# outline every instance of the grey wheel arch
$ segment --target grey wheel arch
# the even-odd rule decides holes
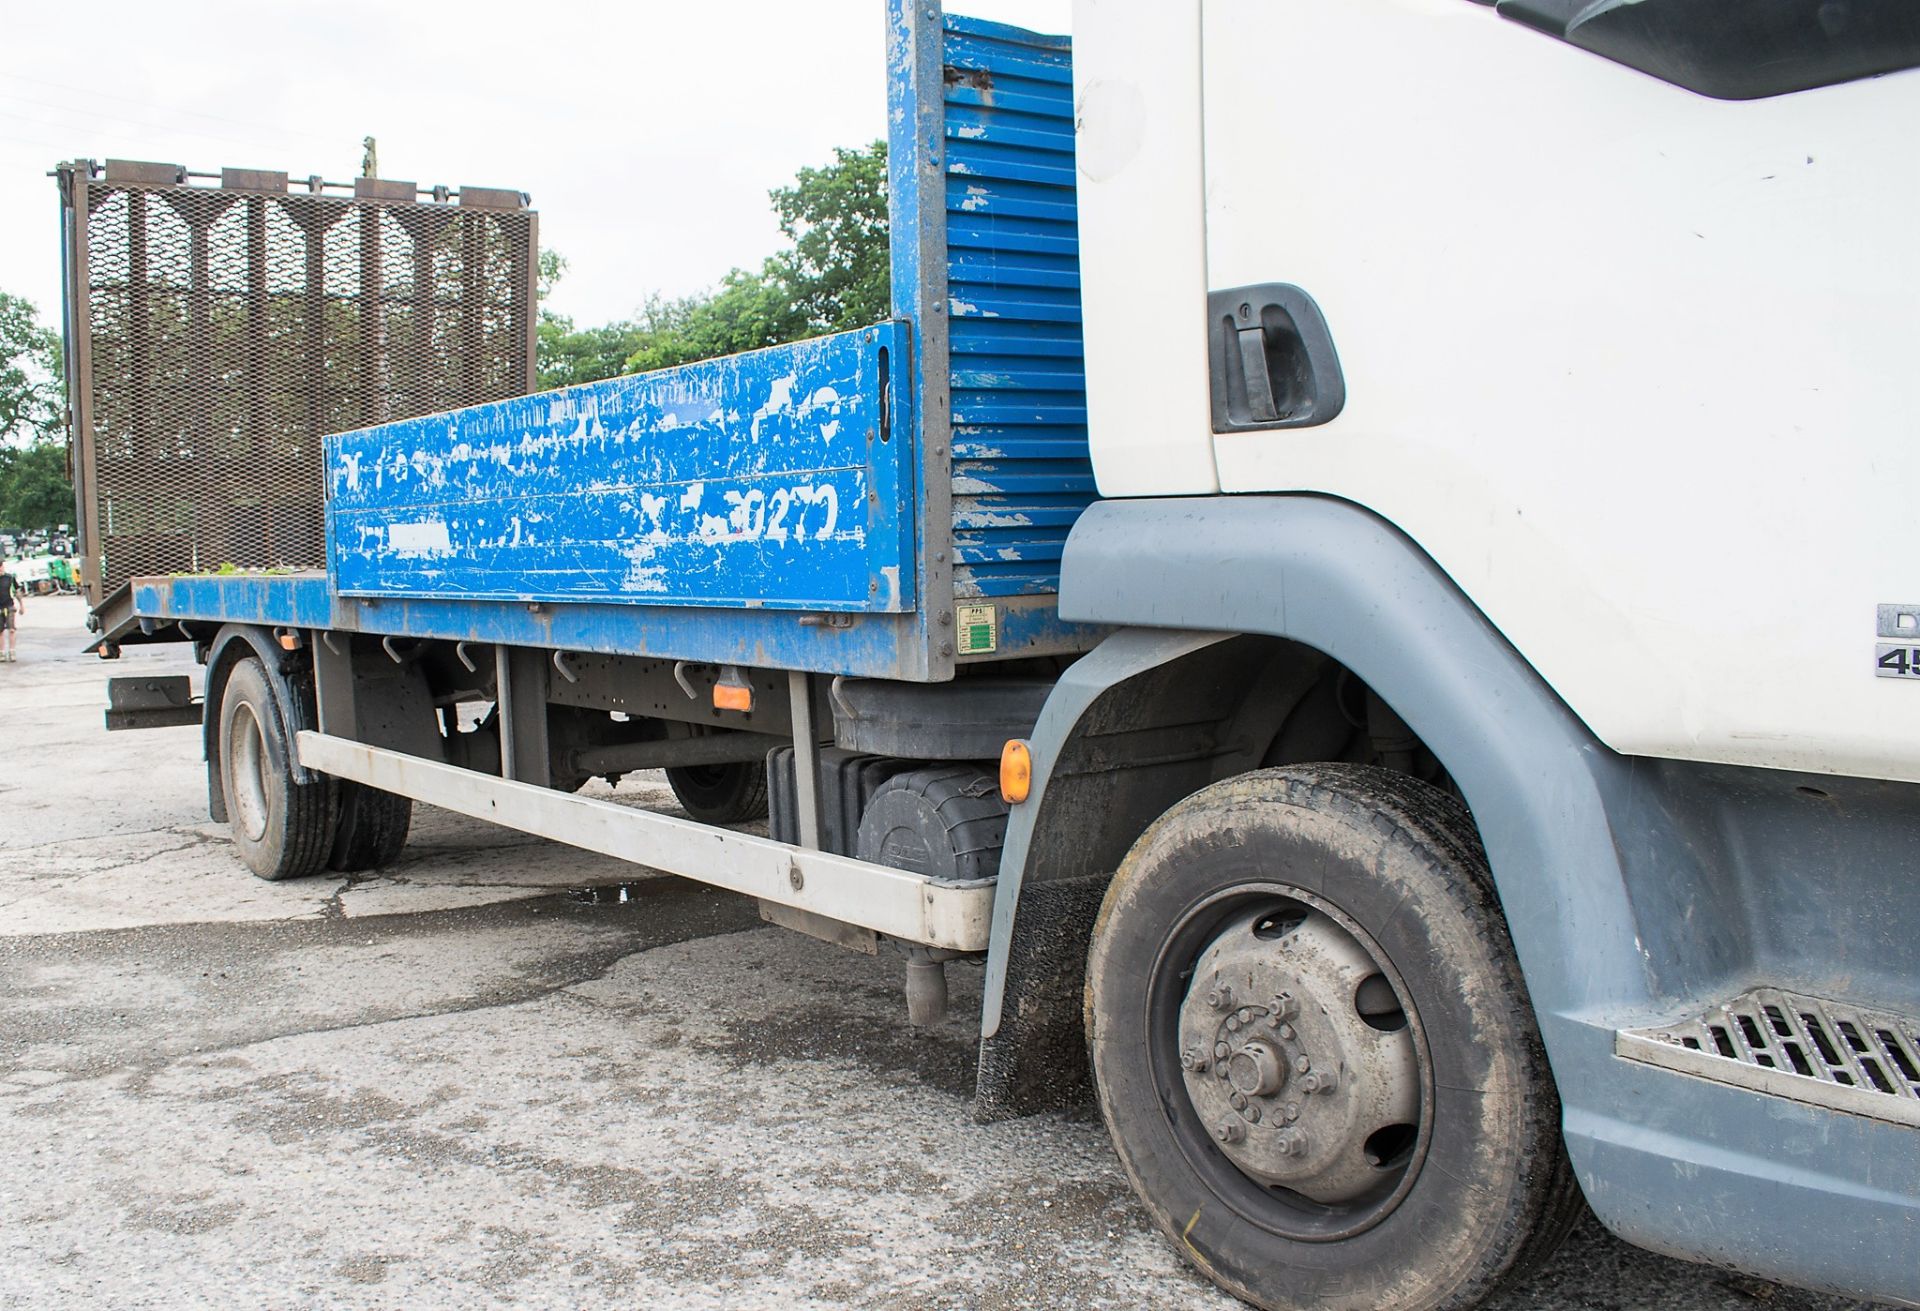
[[[1061,867],[1046,802],[1054,765],[1085,739],[1087,720],[1138,678],[1237,634],[1255,634],[1292,640],[1339,661],[1384,698],[1446,765],[1479,824],[1501,897],[1546,1030],[1550,1017],[1646,1001],[1650,987],[1597,776],[1619,764],[1444,573],[1404,535],[1360,507],[1322,497],[1099,502],[1082,516],[1067,545],[1061,592],[1062,618],[1124,626],[1063,677],[1034,731],[1034,796],[1015,810],[1006,835],[982,1029],[991,1038],[1002,1023],[1010,945],[1035,872]]]

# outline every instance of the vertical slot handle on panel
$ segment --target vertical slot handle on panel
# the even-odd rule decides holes
[[[890,442],[891,414],[891,394],[890,352],[886,346],[878,348],[878,424],[879,440],[883,443]]]
[[[1280,417],[1271,375],[1267,362],[1266,332],[1257,321],[1250,327],[1238,321],[1234,326],[1245,383],[1245,402],[1250,417],[1257,421],[1275,420]],[[1250,307],[1242,305],[1241,320],[1250,316]]]

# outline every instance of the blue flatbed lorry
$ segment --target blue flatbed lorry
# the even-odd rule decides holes
[[[100,648],[190,639],[206,667],[202,700],[140,680],[110,689],[110,726],[202,722],[212,811],[267,879],[376,867],[399,854],[416,800],[739,891],[776,922],[862,951],[899,950],[914,1023],[943,1014],[947,961],[985,960],[976,1109],[1000,1117],[1097,1098],[1135,1191],[1184,1256],[1232,1293],[1267,1308],[1463,1308],[1537,1269],[1586,1204],[1616,1233],[1658,1250],[1837,1292],[1920,1306],[1920,829],[1907,648],[1920,606],[1879,604],[1879,678],[1811,617],[1779,622],[1807,676],[1782,697],[1772,659],[1694,667],[1726,643],[1695,621],[1724,609],[1669,585],[1774,549],[1744,508],[1799,467],[1781,460],[1625,532],[1615,465],[1656,468],[1754,429],[1724,410],[1790,374],[1858,390],[1887,333],[1861,328],[1844,351],[1768,367],[1762,343],[1715,355],[1754,276],[1738,254],[1752,212],[1789,231],[1808,215],[1865,215],[1857,239],[1788,244],[1868,253],[1906,271],[1857,188],[1909,186],[1913,162],[1857,128],[1911,112],[1920,53],[1894,3],[1860,2],[1864,35],[1773,22],[1776,5],[1503,3],[1081,6],[1077,44],[892,0],[888,21],[893,317],[793,345],[354,431],[328,439],[324,573],[143,577],[101,614]],[[1739,208],[1748,160],[1821,143],[1881,163],[1793,175],[1846,196],[1823,207],[1776,183]],[[1596,189],[1580,159],[1521,141],[1536,119],[1601,145],[1668,141],[1687,167],[1605,155],[1633,183]],[[1910,468],[1911,440],[1863,399],[1824,441],[1880,470]],[[574,796],[586,779],[664,768],[685,817]],[[1913,297],[1835,308],[1841,282],[1789,280],[1784,290],[1838,334]],[[1688,401],[1571,441],[1644,374]],[[1898,590],[1860,561],[1830,567],[1818,591],[1852,599]],[[1642,311],[1656,296],[1696,361],[1684,379]],[[1815,488],[1799,517],[1841,514],[1850,541],[1875,522]],[[1559,232],[1589,232],[1582,268],[1561,267]],[[1301,50],[1282,79],[1263,60]]]

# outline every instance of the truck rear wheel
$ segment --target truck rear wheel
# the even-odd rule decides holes
[[[272,881],[318,874],[325,868],[335,836],[337,800],[334,780],[320,776],[304,784],[295,779],[292,768],[293,743],[279,704],[258,659],[247,658],[234,665],[221,697],[218,739],[222,782],[234,845],[244,863],[260,878]]]
[[[342,779],[337,784],[339,802],[337,827],[327,864],[332,871],[354,873],[382,868],[397,859],[407,840],[411,818],[412,799]]]
[[[1086,1012],[1096,1086],[1108,1128],[1137,1194],[1183,1254],[1223,1287],[1260,1307],[1416,1311],[1469,1306],[1531,1269],[1558,1245],[1581,1205],[1559,1135],[1559,1107],[1522,978],[1470,818],[1456,801],[1415,779],[1366,766],[1310,765],[1260,771],[1215,785],[1174,806],[1136,842],[1108,890],[1089,953]]]
[[[677,800],[691,818],[710,824],[734,824],[767,817],[768,811],[767,777],[764,762],[748,762],[667,768],[664,772]]]

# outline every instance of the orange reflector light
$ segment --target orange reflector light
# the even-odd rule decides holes
[[[278,630],[277,637],[278,643],[284,650],[291,651],[299,650],[301,643],[301,638],[297,631],[289,629]]]
[[[713,690],[713,703],[716,709],[750,712],[752,708],[752,691],[750,686],[744,683],[734,684],[722,682],[715,684]]]
[[[1013,739],[1004,744],[1000,760],[999,785],[1002,798],[1011,805],[1026,801],[1030,792],[1032,781],[1032,762],[1029,744],[1025,740]]]

